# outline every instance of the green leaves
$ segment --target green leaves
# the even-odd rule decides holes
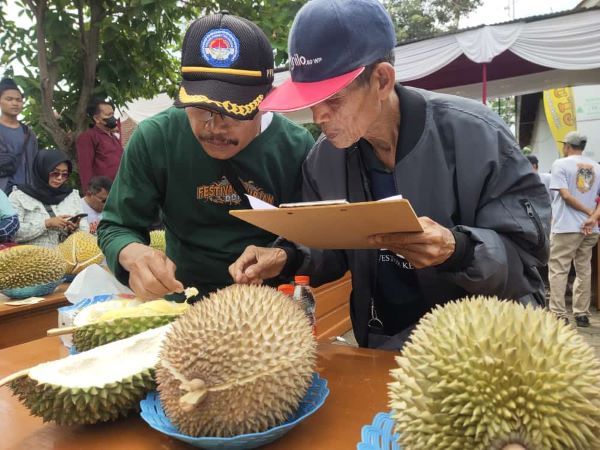
[[[438,32],[457,30],[459,23],[459,19],[473,11],[482,4],[482,0],[384,0],[384,4],[392,17],[395,24],[398,41],[426,38]]]
[[[37,13],[21,0],[11,3],[25,19],[16,23],[6,17],[7,0],[0,0],[0,45],[5,51],[0,54],[0,68],[6,70],[18,63],[27,74],[17,78],[27,97],[24,114],[26,122],[33,126],[42,146],[57,146],[75,156],[74,143],[78,135],[88,127],[83,105],[87,105],[94,97],[110,97],[118,108],[137,98],[151,98],[161,92],[174,93],[180,80],[179,67],[179,55],[181,44],[187,25],[196,17],[224,10],[246,18],[258,24],[272,41],[277,66],[287,63],[287,36],[295,14],[307,0],[287,0],[275,2],[260,0],[206,0],[194,2],[175,0],[48,0],[45,9]],[[42,89],[40,74],[47,74],[47,90]],[[36,30],[36,17],[43,17],[42,28]],[[39,54],[45,55],[45,60],[39,61]],[[85,77],[85,73],[94,73],[94,77]],[[38,31],[42,40],[38,42]]]

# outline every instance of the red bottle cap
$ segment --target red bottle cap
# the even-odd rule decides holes
[[[310,277],[306,275],[296,275],[294,278],[294,282],[297,284],[309,285],[310,283]]]
[[[282,284],[278,286],[277,290],[289,296],[292,296],[294,291],[294,286],[291,284]]]

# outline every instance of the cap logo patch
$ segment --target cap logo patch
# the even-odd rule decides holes
[[[229,67],[238,59],[240,47],[238,38],[228,29],[223,28],[219,29],[214,29],[205,34],[201,41],[201,54],[204,60],[213,67]]]
[[[304,56],[294,53],[289,59],[289,63],[290,71],[293,71],[295,67],[306,66],[317,65],[323,61],[323,57],[308,58]]]

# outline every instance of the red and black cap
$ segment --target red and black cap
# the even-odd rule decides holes
[[[181,64],[182,80],[175,101],[175,107],[199,106],[242,120],[252,119],[258,111],[259,104],[270,90],[273,82],[274,72],[273,50],[266,35],[257,25],[243,18],[224,12],[203,17],[194,21],[187,30],[183,43]]]

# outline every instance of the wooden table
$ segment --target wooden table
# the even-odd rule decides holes
[[[44,301],[33,305],[13,306],[4,305],[5,301],[12,300],[0,294],[0,349],[45,337],[48,329],[58,327],[58,317],[57,308],[71,304],[64,298],[64,292],[70,284],[62,284],[51,294],[44,297]],[[316,312],[317,324],[317,337],[321,339],[341,335],[351,329],[349,313],[349,299],[352,286],[349,273],[340,279],[316,288],[314,292],[317,304]]]
[[[3,304],[10,299],[0,293],[0,348],[4,348],[44,337],[48,329],[57,327],[58,323],[58,317],[57,308],[71,304],[64,298],[64,292],[70,284],[65,283],[59,286],[54,293],[44,296],[44,300],[36,304],[19,306],[11,306]]]
[[[360,349],[338,344],[320,343],[316,370],[328,381],[330,394],[325,403],[316,413],[297,426],[279,440],[263,448],[267,450],[352,450],[360,440],[361,426],[371,423],[376,412],[387,411],[387,384],[390,380],[389,371],[394,365],[394,353],[367,349]],[[7,450],[182,450],[193,448],[154,430],[136,415],[116,422],[84,426],[61,427],[51,423],[44,424],[40,418],[29,416],[29,411],[15,398],[6,386],[0,389],[0,448]],[[0,378],[38,363],[63,357],[68,354],[57,337],[48,337],[0,350]]]

